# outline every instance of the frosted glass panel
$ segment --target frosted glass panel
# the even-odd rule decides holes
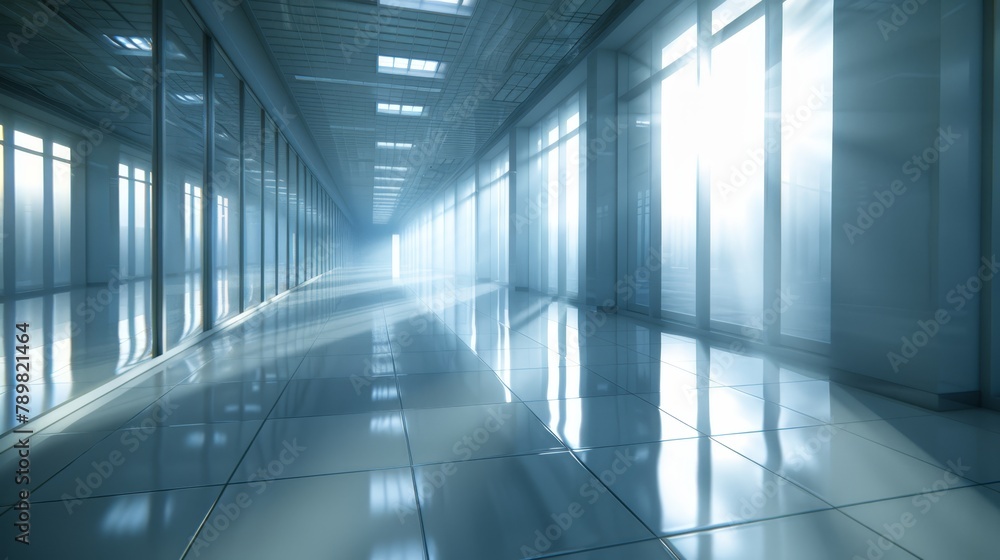
[[[705,115],[712,140],[705,151],[711,174],[711,319],[742,326],[752,324],[762,311],[764,154],[764,100],[765,86],[764,43],[764,22],[761,18],[712,50],[712,69],[707,98],[710,108]]]
[[[72,173],[71,163],[54,158],[52,162],[53,214],[53,281],[56,286],[68,286],[71,281],[72,243],[71,187]]]
[[[15,215],[17,219],[15,241],[16,264],[15,268],[16,284],[18,291],[41,288],[43,284],[43,245],[44,223],[43,219],[44,193],[43,179],[44,173],[44,161],[42,156],[17,149],[14,156]],[[28,136],[15,133],[15,138],[23,138]],[[31,137],[27,137],[25,143],[30,143]]]
[[[239,294],[240,284],[240,165],[240,94],[241,86],[237,76],[225,61],[220,52],[215,51],[215,150],[214,173],[212,179],[214,203],[212,207],[214,212],[213,259],[215,289],[214,314],[215,320],[222,320],[238,313],[240,308]]]
[[[277,211],[277,293],[287,291],[288,267],[288,215],[287,150],[287,144],[283,136],[279,135],[277,166],[277,188],[278,192]]]
[[[276,213],[277,197],[275,164],[276,160],[276,131],[272,122],[267,121],[264,131],[263,201],[264,210],[263,215],[264,224],[263,231],[264,300],[276,295],[277,274],[276,269]]]
[[[546,175],[545,188],[547,215],[546,229],[547,253],[544,260],[547,264],[547,288],[550,293],[558,293],[559,289],[559,210],[560,187],[559,182],[559,149],[550,149],[545,155],[545,171]]]
[[[665,311],[690,315],[695,315],[696,271],[696,243],[698,142],[694,141],[701,129],[697,110],[698,100],[697,66],[689,64],[682,69],[669,76],[662,82],[661,97],[661,252],[662,262],[661,307]]]
[[[782,260],[781,283],[792,305],[782,306],[781,329],[783,334],[824,342],[830,341],[831,285],[831,195],[832,149],[833,4],[822,0],[789,0],[784,3],[782,94]]]
[[[565,145],[566,161],[566,198],[565,202],[566,214],[566,222],[565,226],[566,236],[565,262],[566,270],[566,292],[571,295],[576,295],[579,291],[579,250],[580,204],[580,134],[575,134],[567,140]],[[580,117],[578,113],[572,118],[578,121]]]
[[[170,349],[186,338],[200,333],[202,329],[202,240],[203,214],[202,199],[204,182],[205,142],[205,85],[203,71],[203,32],[184,6],[179,4],[167,9],[167,41],[177,45],[186,55],[182,57],[167,57],[166,100],[165,112],[166,130],[163,221],[164,247],[170,248],[164,254],[164,301],[166,349]]]
[[[262,146],[261,133],[261,108],[254,100],[247,98],[245,104],[243,119],[244,149],[244,182],[245,210],[243,234],[244,242],[244,302],[246,307],[251,307],[261,302],[262,296],[262,283],[261,255],[262,251],[261,212],[262,208],[261,171],[261,150]]]
[[[650,173],[651,165],[650,126],[651,122],[650,109],[650,94],[644,93],[629,103],[627,149],[628,211],[628,251],[627,290],[625,296],[633,306],[641,308],[648,307],[650,299],[650,266],[653,262],[650,241],[650,208],[651,198]]]

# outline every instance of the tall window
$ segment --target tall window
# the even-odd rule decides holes
[[[150,275],[150,261],[147,253],[150,241],[150,231],[148,225],[148,217],[150,213],[151,175],[148,171],[148,163],[131,163],[131,159],[123,159],[119,166],[119,186],[118,190],[119,208],[119,271],[123,276],[145,278]]]
[[[696,52],[696,26],[684,26],[682,32],[662,49],[662,67],[673,65],[669,73],[661,82],[660,112],[661,236],[661,308],[663,312],[679,314],[689,321],[696,314],[696,253],[699,138],[702,124],[697,117],[699,100]]]
[[[764,154],[765,100],[765,25],[762,17],[711,49],[711,75],[705,88],[707,106],[704,116],[712,142],[704,149],[710,179],[711,199],[711,319],[743,327],[752,324],[762,311],[763,292]]]
[[[476,231],[475,209],[476,201],[476,183],[474,174],[470,173],[467,177],[459,182],[457,192],[456,241],[456,264],[457,268],[456,277],[465,282],[473,282],[475,278],[476,253],[475,249]]]
[[[241,227],[240,200],[241,192],[240,129],[241,117],[240,110],[241,84],[235,72],[226,61],[219,50],[214,52],[215,82],[215,146],[213,174],[211,178],[211,192],[214,198],[212,209],[214,216],[213,251],[214,319],[220,321],[235,315],[240,311],[241,304],[239,300]]]
[[[786,0],[783,5],[782,80],[782,169],[781,173],[782,231],[781,283],[793,304],[786,307],[781,316],[781,332],[786,335],[823,342],[830,342],[832,133],[833,31],[833,3],[816,0]]]
[[[530,236],[537,247],[542,265],[540,283],[541,290],[554,294],[577,296],[579,291],[579,246],[581,206],[581,184],[586,162],[581,156],[583,116],[581,109],[583,98],[582,92],[573,95],[551,114],[545,118],[533,129],[531,142],[532,172],[530,210],[528,217]],[[541,227],[533,227],[537,221]]]
[[[186,338],[201,332],[203,323],[202,304],[203,215],[202,188],[204,184],[205,148],[205,108],[204,37],[202,29],[185,7],[171,4],[167,9],[167,41],[176,46],[179,54],[166,58],[167,73],[165,81],[167,102],[165,108],[166,134],[164,176],[164,246],[173,249],[164,253],[164,285],[163,314],[165,318],[165,348],[169,350]]]
[[[480,188],[478,192],[479,218],[479,247],[480,277],[496,282],[508,282],[508,248],[510,216],[509,211],[509,151],[505,146],[501,152],[483,162],[480,172]]]
[[[833,5],[821,0],[785,0],[780,20],[771,22],[761,0],[701,0],[672,10],[663,23],[636,38],[620,74],[629,89],[622,94],[628,126],[621,164],[627,190],[628,304],[636,311],[752,336],[779,327],[786,340],[830,341],[830,308],[833,31]],[[781,72],[768,72],[766,45],[781,45]],[[765,277],[765,255],[780,255],[781,275]],[[781,238],[764,239],[765,219],[780,221]],[[659,288],[660,309],[651,311],[648,306]],[[662,267],[642,273],[644,260],[656,262]],[[706,7],[711,17],[701,20],[695,15]],[[765,207],[765,195],[782,204]],[[774,161],[780,157],[780,175]]]
[[[70,148],[42,134],[15,129],[13,133],[13,158],[15,235],[15,284],[18,292],[70,285],[73,259],[72,210],[72,189],[73,177]]]
[[[263,234],[263,265],[264,269],[263,296],[266,300],[276,295],[277,279],[277,227],[276,223],[277,217],[277,174],[275,169],[277,154],[276,142],[277,136],[276,128],[271,120],[267,119],[265,124],[263,140]]]
[[[262,253],[263,249],[262,240],[262,167],[261,160],[263,144],[262,129],[262,108],[247,94],[245,98],[243,119],[244,151],[243,165],[244,181],[244,197],[245,210],[243,234],[244,242],[244,304],[247,309],[261,302],[263,290]]]

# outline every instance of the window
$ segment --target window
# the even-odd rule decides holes
[[[177,46],[183,56],[166,57],[167,72],[165,82],[167,92],[165,110],[166,132],[164,178],[164,246],[173,249],[164,253],[164,285],[163,311],[165,322],[165,349],[174,348],[183,340],[202,331],[202,295],[203,223],[202,188],[204,184],[203,172],[205,161],[205,105],[203,99],[205,84],[203,69],[204,37],[200,27],[185,7],[179,5],[168,9],[166,40]]]
[[[262,203],[263,203],[261,166],[263,145],[262,130],[262,109],[246,91],[243,120],[244,146],[243,164],[244,168],[245,221],[243,230],[244,248],[244,306],[249,309],[262,301],[262,284],[263,280],[262,257],[263,248],[262,239]]]
[[[705,150],[710,176],[711,204],[711,320],[744,327],[752,325],[760,315],[763,298],[764,152],[765,106],[764,19],[760,18],[711,50],[712,72],[706,88],[708,108],[703,113],[712,142]]]
[[[787,306],[781,316],[781,334],[821,342],[830,342],[831,297],[832,143],[833,114],[831,101],[833,78],[833,7],[831,3],[814,0],[786,0],[783,5],[782,78],[782,169],[781,173],[782,257],[781,284],[795,304]]]
[[[698,167],[698,142],[691,140],[699,137],[698,105],[699,101],[696,65],[692,61],[664,79],[661,84],[661,141],[660,145],[661,201],[661,307],[663,312],[679,314],[693,318],[696,312],[696,266]]]
[[[264,209],[263,216],[264,223],[263,232],[264,300],[269,299],[277,294],[277,182],[276,164],[277,156],[277,131],[271,119],[266,119],[264,133],[263,205]]]
[[[213,269],[212,280],[214,284],[214,321],[220,321],[236,315],[241,311],[240,292],[240,254],[241,236],[240,187],[241,173],[240,150],[240,110],[241,84],[234,71],[222,56],[220,51],[216,50],[214,64],[216,77],[214,86],[215,100],[215,149],[211,189],[214,198],[213,210]]]
[[[45,283],[43,262],[44,252],[45,159],[43,153],[43,139],[20,131],[14,131],[14,205],[17,235],[15,246],[16,263],[15,268],[17,290],[22,291],[42,288]]]
[[[764,5],[758,0],[701,1],[671,11],[666,20],[635,40],[620,76],[630,89],[622,94],[628,125],[620,168],[627,187],[627,303],[633,311],[753,337],[760,337],[766,327],[779,330],[785,343],[830,342],[831,175],[832,171],[832,5],[816,0],[782,1],[782,25],[768,25]],[[781,45],[782,73],[766,72],[767,43]],[[780,277],[764,277],[765,255],[780,255]],[[780,220],[781,239],[764,239],[764,220]],[[765,168],[780,154],[780,175],[765,176]],[[767,92],[780,90],[781,108],[768,106]],[[712,19],[698,20],[696,13],[707,5]],[[765,194],[782,203],[765,208]],[[777,299],[790,292],[793,306]],[[767,305],[781,309],[780,315],[769,314]],[[648,308],[659,293],[659,309]],[[780,127],[768,115],[781,116]]]
[[[534,275],[536,288],[549,293],[574,297],[579,293],[579,270],[581,263],[579,256],[581,219],[581,191],[586,161],[581,157],[583,114],[581,110],[583,99],[581,92],[571,96],[533,129],[531,144],[531,193],[530,204],[533,209],[528,218],[529,235],[541,260],[532,262],[546,263]]]
[[[479,209],[478,218],[478,237],[477,274],[478,278],[496,282],[508,282],[507,268],[508,264],[508,231],[510,220],[508,207],[509,195],[509,149],[505,147],[500,152],[488,159],[481,165],[480,186],[477,195]]]

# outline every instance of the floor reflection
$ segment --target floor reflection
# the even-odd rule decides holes
[[[939,414],[836,383],[821,372],[767,355],[737,353],[712,341],[492,284],[464,284],[436,277],[391,281],[379,270],[349,270],[326,275],[217,333],[34,437],[32,495],[40,513],[38,557],[93,557],[108,547],[121,547],[149,558],[303,557],[493,559],[562,557],[578,560],[605,558],[863,558],[901,515],[918,513],[919,529],[885,541],[880,558],[976,558],[1000,545],[996,531],[956,529],[1000,525],[1000,414],[984,411]],[[32,403],[51,408],[97,387],[148,356],[148,284],[135,281],[111,295],[96,289],[37,295],[3,303],[7,328],[17,320],[29,321],[40,342],[33,349]],[[173,285],[176,307],[169,314],[172,332],[189,337],[198,327],[183,318],[200,306],[190,277]],[[0,470],[12,472],[19,459],[16,448],[0,451]],[[0,482],[2,507],[12,506],[12,481]],[[11,418],[12,392],[5,384],[2,413]],[[14,347],[3,348],[8,384]],[[0,523],[9,523],[16,511],[7,509]]]

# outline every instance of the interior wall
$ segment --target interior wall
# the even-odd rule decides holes
[[[959,393],[978,389],[978,307],[971,289],[965,293],[957,286],[974,281],[980,265],[979,222],[980,86],[977,59],[981,37],[976,31],[982,7],[978,0],[930,0],[905,19],[888,11],[877,20],[850,0],[835,3],[833,219],[832,326],[831,360],[836,367],[932,393]]]

